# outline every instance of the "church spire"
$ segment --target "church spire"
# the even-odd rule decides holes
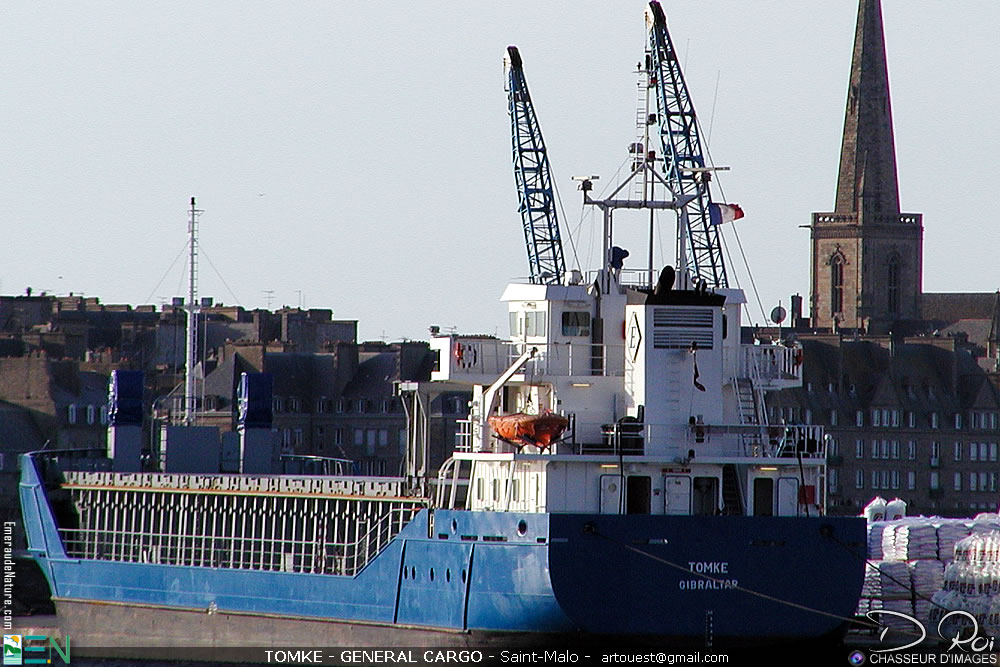
[[[859,5],[849,86],[848,91],[835,208],[835,213],[857,215],[860,224],[881,222],[887,218],[898,218],[900,211],[896,163],[883,26],[880,0],[860,0]]]
[[[920,297],[922,290],[922,214],[900,212],[897,173],[885,47],[880,0],[859,0],[858,13],[846,110],[835,206],[832,212],[813,213],[811,228],[812,254],[811,317],[814,328],[882,333],[892,329],[896,321],[917,319],[920,315]]]

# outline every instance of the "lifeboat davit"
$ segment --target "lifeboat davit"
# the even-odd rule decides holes
[[[569,420],[565,417],[551,413],[536,415],[520,413],[515,414],[491,416],[488,421],[494,432],[501,438],[522,446],[530,445],[546,449],[553,441],[558,439],[569,424]]]

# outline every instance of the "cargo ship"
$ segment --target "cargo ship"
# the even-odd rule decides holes
[[[702,157],[697,123],[661,8],[655,1],[647,8],[648,45],[638,70],[648,103],[629,149],[633,173],[605,198],[594,199],[594,176],[579,180],[585,203],[603,212],[602,265],[590,273],[564,269],[546,154],[516,47],[508,48],[508,84],[514,163],[532,275],[527,282],[509,284],[503,295],[510,323],[510,339],[435,334],[429,344],[437,359],[429,381],[398,384],[410,424],[404,475],[389,478],[331,474],[280,474],[271,429],[269,377],[245,373],[239,388],[238,473],[219,473],[218,435],[194,424],[163,427],[154,472],[143,461],[143,379],[138,372],[115,371],[111,381],[108,450],[102,459],[79,458],[74,452],[38,452],[22,456],[20,494],[30,554],[47,577],[63,631],[81,647],[226,646],[530,646],[591,640],[616,646],[669,641],[706,646],[833,637],[854,613],[865,572],[865,521],[826,515],[826,441],[821,426],[767,422],[766,392],[801,384],[801,350],[791,342],[762,343],[743,337],[744,293],[728,284],[720,248],[719,223],[739,208],[711,201],[712,168]],[[626,268],[627,252],[615,244],[613,214],[624,209],[674,212],[677,220],[677,266]],[[458,389],[470,392],[469,416],[452,453],[437,471],[430,468],[426,406],[437,393]]]

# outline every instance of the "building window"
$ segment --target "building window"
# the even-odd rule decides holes
[[[878,427],[882,426],[881,413],[880,409],[872,409],[872,427]]]
[[[856,489],[864,489],[864,474],[863,470],[859,469],[856,472]]]
[[[954,461],[962,461],[962,443],[958,442],[954,442]]]
[[[973,442],[974,443],[969,443],[970,447],[970,454],[969,461],[978,461],[978,444]]]
[[[859,428],[864,426],[864,411],[858,410],[856,414],[856,424]]]
[[[295,445],[300,447],[304,445],[304,438],[303,429],[297,427],[294,431],[294,441],[293,441]]]
[[[898,257],[894,256],[890,260],[888,266],[887,279],[888,312],[897,315],[900,311],[900,265]]]
[[[892,427],[900,427],[900,412],[897,408],[890,411],[891,419],[891,423]]]
[[[974,492],[978,490],[977,482],[978,478],[977,473],[971,472],[969,475],[969,491]]]
[[[388,446],[388,429],[380,429],[378,433],[379,441],[379,446],[384,447]]]
[[[939,415],[936,411],[931,414],[931,427],[935,429],[939,428]]]
[[[984,472],[979,472],[979,489],[982,491],[987,491],[988,477],[988,473]]]
[[[834,409],[830,411],[830,422],[831,426],[838,426],[838,410]]]
[[[834,438],[830,438],[828,448],[828,456],[834,456],[839,454],[839,443],[838,439]]]
[[[361,429],[354,429],[354,446],[364,446],[364,431]]]
[[[344,443],[344,428],[336,428],[334,436],[334,441],[337,446],[342,446]]]
[[[962,428],[962,417],[961,413],[956,413],[955,416],[955,429],[958,430]]]
[[[940,442],[931,442],[931,454],[932,460],[936,460],[940,459]]]
[[[900,478],[898,470],[891,470],[891,489],[900,489]]]
[[[100,423],[106,425],[108,422],[108,408],[106,405],[102,405],[99,412],[100,416]]]
[[[954,472],[954,491],[961,491],[962,485],[961,476],[961,472]]]
[[[70,404],[68,407],[68,420],[70,424],[76,424],[77,420],[77,408],[76,404]]]
[[[864,454],[864,440],[858,439],[860,440],[856,440],[856,449],[855,458],[859,459],[863,458]]]
[[[916,484],[916,472],[910,470],[907,474],[907,490],[915,490]]]
[[[997,443],[989,443],[989,461],[997,461],[998,447]]]
[[[911,411],[908,414],[908,424],[909,428],[915,428],[915,412]]]
[[[272,409],[273,413],[278,414],[284,412],[284,402],[282,398],[275,395],[272,400]]]
[[[935,490],[940,489],[940,474],[936,471],[932,471],[930,474],[930,489]]]
[[[289,411],[295,413],[301,412],[301,402],[300,398],[296,397],[289,397]]]
[[[911,440],[908,444],[908,460],[916,460],[916,441]]]
[[[900,448],[898,440],[893,440],[891,444],[891,458],[896,459],[900,459]]]
[[[843,312],[844,274],[844,263],[843,256],[838,253],[833,255],[830,260],[831,294],[830,293],[831,310],[830,315],[832,316]]]
[[[93,405],[88,405],[86,410],[87,416],[87,423],[90,425],[94,425],[96,418],[96,407]]]

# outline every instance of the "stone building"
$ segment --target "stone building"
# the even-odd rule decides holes
[[[911,513],[968,516],[984,510],[996,511],[998,494],[1000,427],[1000,396],[993,376],[980,368],[972,346],[956,337],[917,337],[895,341],[888,336],[847,339],[834,335],[799,337],[804,349],[803,387],[776,392],[768,401],[769,423],[821,423],[829,437],[828,454],[829,512],[836,514],[855,514],[876,495],[906,499]]]

